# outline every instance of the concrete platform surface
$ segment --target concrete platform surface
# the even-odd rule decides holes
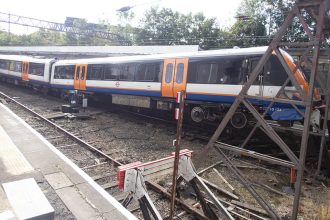
[[[4,105],[0,103],[0,186],[4,183],[30,178],[34,178],[50,203],[55,210],[55,219],[138,219],[126,209],[100,186],[95,182],[84,172],[46,140],[36,131],[27,124]],[[14,212],[10,206],[5,192],[0,187],[0,216],[4,219],[16,219],[11,217]]]

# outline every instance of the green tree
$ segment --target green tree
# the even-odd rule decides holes
[[[216,47],[218,43],[217,40],[220,34],[220,29],[217,23],[215,18],[209,18],[209,19],[204,16],[202,12],[192,16],[191,30],[190,33],[187,33],[189,37],[189,35],[193,36],[194,38],[199,39],[199,45],[205,48]],[[187,26],[189,26],[189,24],[187,21]]]
[[[231,31],[237,39],[238,46],[247,46],[268,45],[276,32],[280,28],[288,14],[291,10],[296,0],[244,0],[241,5],[237,13],[237,18],[243,18],[238,20],[231,29]],[[295,18],[289,27],[283,39],[285,41],[291,42],[309,40],[298,18]],[[306,11],[302,11],[302,16],[313,31],[315,24],[312,19]]]
[[[142,19],[142,24],[140,30],[138,34],[137,39],[138,44],[150,44],[167,45],[176,44],[177,40],[177,35],[180,35],[178,26],[182,26],[178,24],[179,20],[179,12],[174,12],[170,9],[166,8],[161,9],[160,11],[158,7],[153,7],[146,12],[144,19]]]
[[[0,45],[3,46],[8,46],[6,45],[15,46],[29,46],[50,45],[61,45],[65,44],[64,34],[59,32],[41,29],[36,32],[34,32],[30,34],[18,35],[11,33],[10,35],[10,39],[9,41],[9,36],[7,32],[0,32]]]
[[[198,44],[202,47],[207,48],[214,47],[217,43],[217,39],[221,31],[220,30],[215,18],[206,18],[202,12],[194,15],[190,13],[186,15],[173,11],[172,9],[166,8],[159,9],[158,7],[153,7],[146,12],[144,19],[142,19],[137,36],[137,44],[146,45],[146,44],[167,45]]]
[[[293,0],[285,0],[287,1],[279,0],[267,0],[267,5],[268,9],[264,12],[269,19],[269,23],[270,35],[274,35],[278,29],[283,23],[288,14],[291,10],[294,5],[295,1]],[[283,39],[285,41],[291,42],[302,41],[308,40],[307,34],[305,32],[298,18],[296,17],[291,24],[288,29]],[[314,27],[315,29],[315,24],[310,16],[305,10],[301,12],[303,18],[313,31]]]
[[[236,46],[244,47],[265,45],[268,42],[266,36],[267,35],[266,30],[266,16],[263,12],[265,6],[264,1],[260,0],[244,0],[240,6],[236,15],[237,19],[238,19],[235,23],[231,28],[231,33],[235,36],[236,40]]]
[[[74,19],[72,24],[75,29],[76,31],[77,29],[77,33],[65,33],[65,41],[67,45],[103,45],[107,44],[110,40],[100,38],[93,35],[93,32],[100,31],[104,32],[108,31],[108,26],[105,20],[101,20],[99,24],[92,23],[88,23],[86,19]],[[85,32],[87,31],[92,34],[88,35],[84,34],[79,34],[79,32],[83,33],[87,33]]]
[[[125,42],[123,43],[132,44],[132,41],[133,43],[136,36],[137,30],[138,29],[131,25],[132,20],[136,17],[135,16],[134,12],[130,11],[125,11],[123,12],[117,12],[117,16],[119,19],[119,24],[115,26],[110,26],[109,32],[114,33],[118,34]]]

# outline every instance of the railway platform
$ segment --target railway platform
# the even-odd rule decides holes
[[[6,184],[11,183],[17,183],[17,181],[29,180],[34,179],[43,194],[47,199],[50,205],[54,210],[53,218],[60,219],[138,219],[126,209],[116,200],[101,187],[97,184],[83,171],[79,168],[45,139],[35,130],[31,127],[4,105],[0,104],[0,209],[0,219],[21,219],[18,215],[16,208],[6,190]],[[31,192],[24,192],[28,194],[21,193],[22,198],[18,198],[18,200],[36,200]],[[20,212],[32,212],[30,204],[23,205],[23,211],[21,206]],[[42,203],[38,206],[42,209]],[[15,189],[20,192],[22,189]]]

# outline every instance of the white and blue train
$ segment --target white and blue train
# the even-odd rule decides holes
[[[254,48],[213,50],[190,53],[133,56],[64,60],[30,58],[25,56],[0,55],[0,75],[2,79],[26,84],[34,87],[59,91],[77,90],[94,96],[103,95],[108,95],[114,103],[132,105],[142,107],[166,109],[173,109],[176,92],[184,90],[186,94],[186,105],[193,121],[199,122],[205,119],[213,120],[222,118],[232,103],[261,57],[268,47],[256,47]],[[254,96],[274,97],[288,77],[285,70],[276,56],[272,55],[261,71],[256,81],[247,93]],[[290,114],[277,115],[275,120],[298,120],[303,117],[291,106],[278,104],[273,107],[268,116],[272,120],[272,113],[290,111]],[[303,74],[295,65],[292,57],[283,51],[284,57],[287,64],[294,73],[295,78],[306,93],[308,85]],[[248,119],[243,109],[235,115],[239,118],[232,124],[238,128],[244,127]],[[288,97],[300,98],[292,85],[288,84],[285,90]],[[269,102],[255,100],[251,102],[260,109],[268,106]]]

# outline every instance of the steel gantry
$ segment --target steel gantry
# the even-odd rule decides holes
[[[76,27],[72,25],[68,25],[60,23],[43,20],[28,17],[0,12],[0,22],[6,22],[4,23],[14,24],[31,27],[40,28],[48,30],[52,30],[62,32],[71,33],[77,35],[95,37],[100,39],[104,39],[110,41],[114,45],[128,46],[132,43],[123,37],[117,34],[109,32],[98,30],[91,28],[84,28],[84,29]]]
[[[250,75],[250,76],[227,113],[204,149],[204,154],[214,147],[220,158],[227,166],[238,178],[237,178],[255,198],[260,206],[264,208],[272,219],[281,219],[272,208],[253,188],[251,183],[243,177],[242,173],[238,171],[222,151],[223,149],[227,150],[240,151],[237,147],[233,146],[217,141],[239,106],[242,105],[255,117],[257,123],[244,142],[240,147],[244,147],[252,136],[257,128],[261,128],[284,152],[290,161],[285,162],[273,157],[259,155],[259,159],[281,165],[285,164],[289,167],[294,167],[297,171],[297,177],[295,185],[295,194],[291,219],[297,219],[301,191],[302,179],[305,168],[306,155],[311,126],[315,126],[310,122],[313,105],[314,90],[315,81],[324,84],[322,78],[318,72],[318,65],[320,50],[323,41],[330,32],[329,5],[330,0],[297,0],[273,39],[268,48]],[[300,151],[299,158],[294,153],[268,122],[264,118],[266,114],[275,103],[282,103],[291,104],[304,118],[304,126],[302,132]],[[288,78],[283,85],[275,97],[271,99],[263,97],[248,95],[249,89],[256,79],[272,53],[275,53],[286,71]],[[280,49],[282,47],[288,48],[293,47],[307,48],[305,54],[309,55],[312,66],[307,92],[304,91],[295,78],[294,73],[285,61],[284,57]],[[290,26],[296,17],[299,21],[309,39],[309,42],[297,42],[291,43],[282,41],[283,37],[287,32],[289,26]],[[266,100],[270,102],[264,113],[260,114],[250,102],[251,99]],[[295,88],[296,92],[300,94],[301,100],[293,100],[286,96],[285,91],[285,87],[290,81]],[[323,130],[319,131],[322,137],[319,161],[318,165],[320,169],[325,137],[326,122],[324,123]],[[328,113],[329,99],[329,90],[326,85],[321,86],[321,91],[325,95],[326,105],[326,114]],[[315,27],[309,27],[301,13],[306,13],[315,21]],[[296,107],[297,105],[304,107],[305,113]],[[300,62],[307,61],[301,58]],[[325,115],[325,122],[328,116]]]

